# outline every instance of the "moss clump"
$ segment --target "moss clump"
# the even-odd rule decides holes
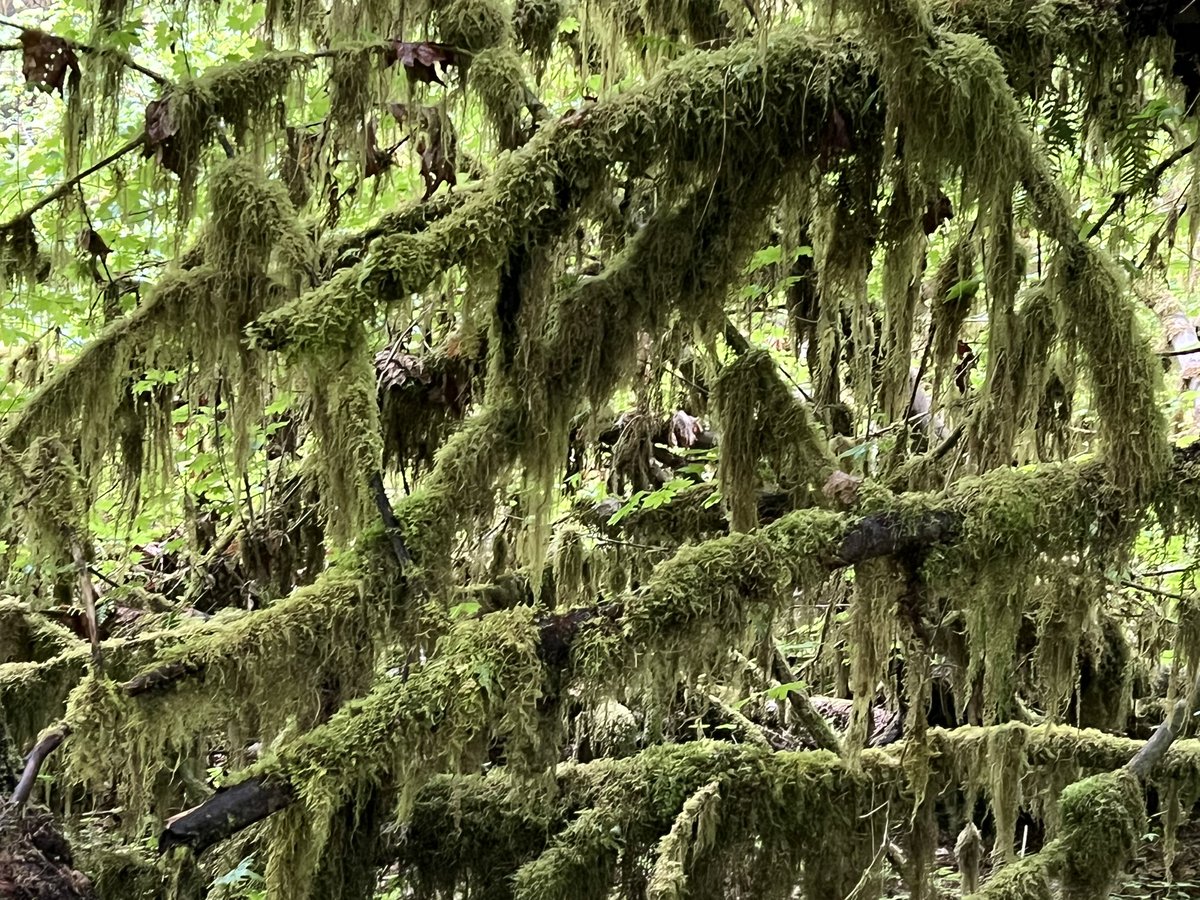
[[[882,824],[899,792],[896,764],[873,752],[864,755],[864,775],[854,776],[830,753],[772,753],[761,748],[703,740],[685,744],[650,747],[633,757],[558,767],[555,788],[535,798],[519,798],[520,783],[499,770],[485,777],[435,781],[417,800],[422,819],[413,818],[405,838],[421,849],[409,869],[421,882],[430,877],[445,889],[477,884],[489,872],[487,898],[604,898],[617,893],[671,898],[686,885],[686,896],[700,900],[739,896],[786,900],[803,884],[806,896],[847,896],[870,868]],[[485,836],[493,836],[478,859],[471,852]]]
[[[0,665],[12,662],[42,662],[79,645],[78,639],[71,631],[48,618],[32,611],[24,604],[14,600],[0,600]]]
[[[555,743],[544,732],[537,705],[544,695],[544,667],[538,655],[538,634],[531,607],[495,613],[457,627],[441,640],[436,657],[404,678],[385,677],[365,699],[347,704],[324,726],[307,733],[250,773],[284,771],[301,799],[277,824],[267,876],[271,891],[287,897],[307,898],[311,872],[329,836],[330,817],[347,802],[361,796],[367,785],[388,781],[398,789],[401,813],[406,815],[418,790],[437,772],[470,770],[486,759],[489,739],[502,746],[511,770],[528,772],[546,764],[547,747]]]
[[[0,286],[9,287],[23,281],[30,283],[43,280],[49,273],[49,261],[40,251],[34,226],[31,218],[25,217],[17,220],[10,225],[0,230]]]
[[[591,598],[591,577],[588,549],[585,545],[585,530],[567,525],[556,530],[550,553],[556,600],[561,608],[589,602]]]
[[[762,459],[771,465],[781,487],[789,492],[797,505],[803,505],[833,467],[827,441],[822,436],[806,407],[783,384],[769,355],[764,351],[753,351],[740,357],[725,367],[714,386],[713,399],[722,423],[719,474],[722,493],[730,507],[731,525],[735,530],[747,531],[757,524],[758,497],[762,484],[759,464]]]
[[[533,61],[539,80],[551,54],[558,30],[558,26],[563,14],[563,0],[516,0],[513,12],[513,30],[520,49],[529,55]]]
[[[186,216],[194,198],[195,180],[203,153],[216,138],[218,126],[223,124],[237,142],[244,143],[253,135],[261,137],[274,132],[275,109],[294,76],[311,64],[307,55],[296,52],[279,52],[214,67],[197,77],[171,86],[161,99],[147,108],[148,153],[155,153],[163,165],[179,176],[181,216]]]
[[[1117,877],[1136,851],[1147,827],[1143,788],[1136,776],[1124,769],[1113,773],[1098,775],[1069,786],[1062,794],[1062,832],[1058,839],[1062,846],[1061,861],[1059,871],[1065,900],[1083,900],[1108,895]]]
[[[522,125],[522,117],[525,105],[525,74],[519,56],[511,46],[487,48],[473,57],[470,69],[470,84],[482,102],[486,116],[502,148],[514,149],[524,143],[525,135]]]
[[[187,759],[203,736],[223,732],[238,753],[242,736],[255,734],[267,745],[291,728],[308,728],[328,717],[343,699],[366,692],[374,674],[373,660],[383,635],[402,631],[398,623],[407,612],[404,591],[395,585],[388,541],[376,532],[365,537],[358,548],[310,585],[256,613],[228,612],[183,634],[180,644],[166,649],[137,675],[166,672],[171,690],[150,690],[132,697],[113,684],[97,682],[73,696],[68,713],[76,738],[70,742],[68,758],[75,777],[90,785],[117,783],[122,800],[139,815],[147,812],[177,760]]]
[[[647,897],[651,900],[682,900],[687,894],[687,873],[694,865],[696,859],[706,852],[714,840],[720,806],[720,781],[714,781],[707,784],[688,799],[668,834],[660,841],[657,850],[657,860],[647,888]]]
[[[344,545],[379,516],[369,488],[370,477],[381,470],[383,445],[379,423],[376,372],[368,355],[357,353],[330,360],[314,360],[306,376],[312,393],[312,419],[317,442],[318,475],[321,485],[321,506],[330,540]]]
[[[452,0],[437,12],[436,25],[442,41],[469,54],[476,54],[484,50],[501,46],[509,40],[510,34],[509,10],[498,0]]]

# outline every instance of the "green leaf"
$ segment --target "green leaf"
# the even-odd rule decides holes
[[[960,281],[951,287],[946,294],[946,298],[950,300],[957,300],[966,297],[973,297],[978,290],[981,284],[981,279],[976,277]]]
[[[779,701],[785,699],[790,693],[802,693],[808,689],[806,683],[799,681],[795,681],[778,685],[771,688],[767,691],[767,695],[772,699]]]
[[[452,620],[457,620],[469,618],[477,614],[481,608],[480,603],[473,601],[468,601],[458,604],[450,608],[449,615]]]

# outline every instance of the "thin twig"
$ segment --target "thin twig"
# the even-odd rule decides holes
[[[35,213],[71,192],[77,184],[131,152],[144,145],[146,132],[142,132],[106,157],[61,184],[55,189],[9,221],[0,226],[0,232],[10,229],[27,219]]]
[[[1184,147],[1177,150],[1157,165],[1141,180],[1138,190],[1149,190],[1153,189],[1166,171],[1183,158],[1192,152],[1196,146],[1196,141]],[[1109,206],[1088,232],[1087,239],[1091,240],[1095,237],[1107,222],[1133,195],[1134,191],[1116,191],[1112,196],[1112,201]]]
[[[1133,590],[1160,597],[1168,599],[1172,599],[1185,602],[1189,600],[1186,596],[1139,584],[1135,582],[1127,580],[1122,580],[1119,584]]]
[[[1165,358],[1185,356],[1200,353],[1200,346],[1195,346],[1178,350],[1160,351],[1158,355]]]

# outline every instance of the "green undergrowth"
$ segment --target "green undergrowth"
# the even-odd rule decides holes
[[[781,379],[775,364],[766,352],[750,352],[733,361],[722,371],[713,388],[713,402],[719,414],[722,430],[719,476],[722,494],[730,508],[731,529],[747,531],[757,525],[759,492],[763,488],[760,461],[770,466],[780,486],[790,494],[794,506],[806,506],[833,467],[833,460],[826,441],[814,422],[808,406],[792,395]]]
[[[391,546],[377,535],[312,583],[261,611],[224,613],[155,658],[139,675],[155,672],[179,673],[166,687],[132,696],[112,682],[86,682],[72,697],[67,714],[77,738],[71,741],[69,760],[73,776],[89,784],[117,782],[128,806],[143,815],[151,808],[155,787],[178,759],[186,758],[206,734],[224,734],[234,747],[252,735],[267,743],[286,732],[302,731],[327,718],[344,700],[367,692],[375,672],[373,661],[387,637],[403,632],[400,621],[411,621],[419,612],[408,604],[409,593],[394,581],[394,567],[386,556]]]
[[[555,789],[533,797],[503,768],[484,775],[438,776],[418,791],[406,819],[398,860],[403,873],[425,889],[447,897],[458,889],[489,898],[603,898],[647,874],[652,897],[723,897],[731,894],[790,898],[799,883],[808,897],[844,897],[865,877],[865,896],[879,896],[871,865],[885,822],[904,822],[911,816],[914,790],[900,761],[905,747],[863,751],[857,768],[825,751],[773,753],[751,745],[698,741],[650,747],[631,757],[557,766]],[[1146,827],[1142,786],[1121,768],[1141,744],[1093,731],[1048,727],[1006,726],[931,731],[930,788],[964,798],[958,814],[973,815],[973,798],[999,787],[1020,793],[1018,806],[1039,812],[1055,806],[1057,818],[1045,850],[1016,862],[999,859],[982,896],[1032,896],[1019,892],[1033,885],[1047,892],[1056,881],[1068,897],[1099,896],[1132,855]],[[1196,777],[1197,742],[1184,741],[1171,748],[1162,779]],[[995,766],[1019,772],[1019,779],[1009,783],[989,770]],[[1045,774],[1056,766],[1069,768],[1064,781]]]
[[[416,791],[432,776],[441,772],[476,769],[487,760],[489,741],[501,743],[509,770],[535,772],[547,765],[546,753],[557,745],[538,706],[545,694],[545,674],[538,652],[538,633],[530,607],[501,612],[459,626],[440,640],[436,655],[405,678],[389,677],[380,681],[371,695],[345,704],[328,724],[297,739],[249,773],[283,771],[299,795],[299,802],[271,823],[269,840],[274,850],[267,872],[270,889],[291,897],[306,898],[312,867],[324,852],[337,852],[328,846],[330,815],[343,805],[362,798],[369,785],[378,785],[398,792],[401,809],[406,809]]]

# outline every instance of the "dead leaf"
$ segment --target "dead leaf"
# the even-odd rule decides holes
[[[955,383],[960,393],[965,393],[969,385],[969,374],[976,364],[976,356],[968,343],[959,339],[957,343],[956,353],[959,361],[955,369],[954,377]]]
[[[78,234],[77,245],[81,253],[90,256],[94,259],[106,260],[111,251],[100,235],[89,227],[85,227]]]
[[[153,156],[160,165],[180,176],[184,174],[185,163],[175,144],[173,139],[178,129],[171,116],[170,100],[167,96],[148,103],[145,114],[145,144],[143,155],[147,157]]]
[[[411,117],[413,124],[413,133],[421,133],[415,144],[421,161],[421,174],[425,184],[424,201],[432,196],[443,182],[453,188],[457,183],[457,136],[452,121],[435,106],[417,107]],[[403,126],[410,121],[409,109],[401,103],[389,103],[389,110],[397,123]]]
[[[56,91],[62,94],[68,70],[75,80],[81,75],[78,58],[68,41],[37,29],[24,29],[21,34],[20,39],[23,51],[23,62],[22,69],[26,82],[46,92]]]
[[[385,68],[397,63],[403,66],[410,80],[422,83],[435,83],[444,85],[438,71],[439,67],[443,70],[459,63],[456,52],[450,45],[427,41],[415,42],[395,40],[392,44],[391,51],[385,55]]]
[[[833,501],[842,508],[852,508],[857,506],[862,479],[858,477],[839,470],[834,470],[829,476],[822,489],[824,496]]]
[[[929,203],[924,211],[922,221],[924,233],[928,236],[933,234],[943,221],[953,220],[953,209],[950,199],[942,192],[937,199]]]
[[[390,151],[379,148],[377,143],[375,123],[372,121],[367,123],[366,132],[366,148],[364,164],[364,177],[369,178],[375,177],[390,167],[394,161]]]

